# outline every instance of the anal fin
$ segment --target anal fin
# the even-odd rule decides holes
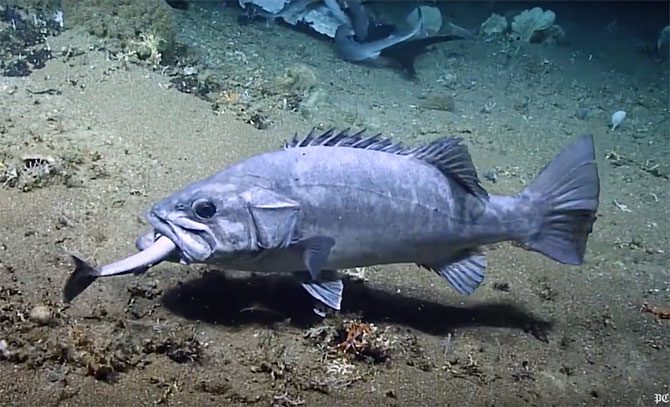
[[[470,250],[464,250],[441,264],[421,265],[435,272],[444,278],[460,293],[466,295],[472,294],[485,278],[486,258],[484,254],[478,251]]]

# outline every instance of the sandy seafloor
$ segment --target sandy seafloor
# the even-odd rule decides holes
[[[192,61],[204,61],[225,86],[216,113],[210,102],[174,89],[171,71],[120,61],[99,48],[102,41],[73,28],[49,40],[52,50],[73,49],[25,78],[0,77],[0,160],[5,168],[52,159],[55,173],[36,183],[26,179],[0,188],[0,338],[6,342],[0,365],[0,405],[296,405],[485,406],[554,405],[651,406],[656,393],[670,393],[670,321],[660,318],[670,305],[668,257],[669,152],[668,65],[640,52],[629,32],[593,28],[594,35],[571,34],[592,41],[580,45],[556,46],[464,41],[440,45],[417,62],[418,81],[408,81],[392,70],[355,66],[336,59],[329,45],[280,26],[238,25],[231,9],[215,14],[181,15],[179,41],[191,45]],[[601,204],[584,265],[571,268],[505,243],[487,248],[488,278],[472,297],[460,297],[438,276],[412,265],[373,267],[347,282],[341,319],[313,320],[308,296],[291,278],[238,274],[205,267],[160,264],[143,276],[128,276],[98,281],[69,306],[61,302],[62,285],[72,270],[69,252],[101,264],[134,253],[134,240],[146,227],[141,214],[171,191],[251,155],[279,148],[286,138],[314,127],[368,127],[414,146],[446,134],[464,137],[481,176],[495,168],[498,182],[482,181],[490,193],[515,194],[566,144],[587,131],[594,135],[602,187]],[[336,354],[326,335],[354,317],[377,327],[377,339],[384,341],[386,361],[350,360]],[[276,79],[298,63],[314,75],[314,86],[305,90],[281,89]],[[619,129],[610,130],[609,115],[622,108],[629,116]],[[452,111],[435,110],[428,101],[453,96]],[[249,123],[258,112],[268,121],[264,130]],[[574,115],[580,105],[591,113],[583,121]],[[616,55],[609,45],[616,43],[625,49]],[[201,73],[206,65],[192,63]]]

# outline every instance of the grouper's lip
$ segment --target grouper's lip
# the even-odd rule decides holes
[[[189,264],[205,260],[200,258],[202,256],[194,257],[191,252],[189,254],[188,246],[180,237],[175,229],[181,226],[176,226],[169,222],[152,210],[149,213],[147,217],[150,223],[155,230],[156,235],[162,235],[168,238],[175,244],[176,248],[175,250],[183,264]]]
[[[194,261],[186,252],[181,249],[182,245],[180,244],[180,240],[170,224],[165,221],[152,210],[147,215],[148,220],[155,231],[156,238],[161,235],[165,236],[175,244],[176,248],[175,250],[182,262],[188,264]]]

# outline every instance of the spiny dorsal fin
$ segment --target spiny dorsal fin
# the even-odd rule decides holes
[[[300,148],[313,146],[342,147],[348,147],[372,150],[413,157],[428,163],[436,167],[444,174],[460,184],[465,190],[482,199],[487,200],[488,194],[480,184],[476,171],[466,146],[461,143],[464,139],[455,137],[442,137],[426,145],[413,148],[409,148],[379,134],[368,136],[363,129],[355,133],[350,133],[348,128],[341,131],[332,128],[320,134],[313,128],[304,138],[299,139],[296,134],[291,141],[285,143],[284,148]]]
[[[383,137],[379,134],[368,136],[363,129],[353,134],[349,133],[349,129],[345,129],[341,131],[332,128],[320,134],[318,134],[314,128],[303,138],[299,139],[296,133],[290,142],[285,143],[284,148],[297,148],[313,146],[321,146],[336,147],[334,146],[356,148],[395,153],[402,155],[401,151],[408,149],[399,143],[394,143],[391,139]]]

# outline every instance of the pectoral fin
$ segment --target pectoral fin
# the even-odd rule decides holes
[[[475,290],[483,281],[485,277],[486,261],[485,255],[480,252],[469,250],[458,252],[456,256],[447,260],[442,264],[421,265],[432,270],[444,278],[460,293],[466,295],[472,294]]]
[[[321,271],[326,266],[330,252],[335,243],[334,239],[323,236],[317,236],[298,241],[296,245],[303,248],[303,259],[312,279],[315,280],[319,280]]]
[[[339,311],[341,307],[342,294],[343,290],[343,285],[342,280],[338,278],[321,281],[314,281],[307,277],[307,281],[302,283],[303,288],[315,299],[332,309]],[[315,308],[316,313],[321,316],[326,315],[321,311],[319,311]]]

